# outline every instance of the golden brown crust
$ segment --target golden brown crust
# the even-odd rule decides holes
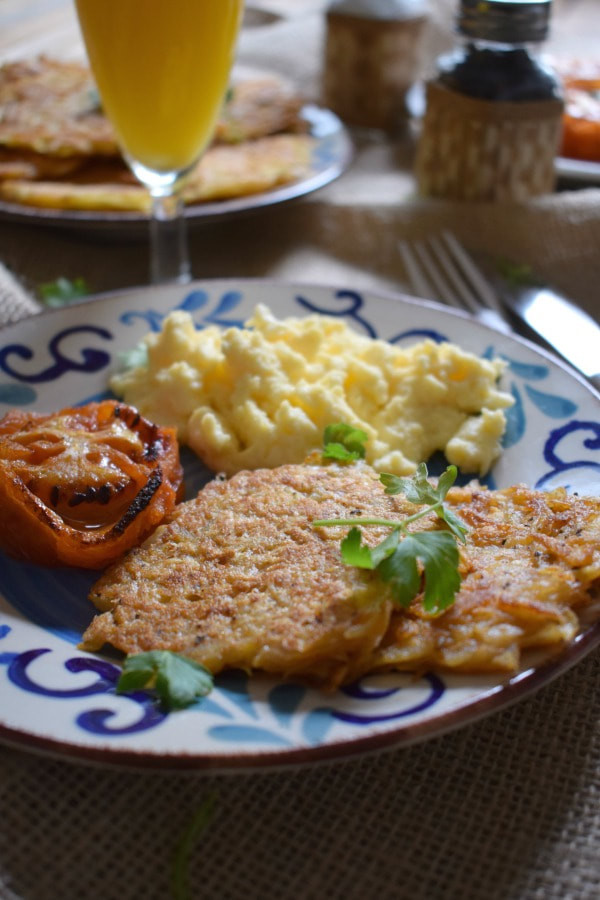
[[[6,63],[0,67],[0,145],[13,148],[20,148],[55,157],[102,155],[114,156],[120,154],[113,130],[100,108],[98,96],[88,67],[77,62],[63,62],[43,56],[36,59]]]
[[[144,419],[132,407],[108,400],[47,415],[14,410],[0,419],[0,547],[13,557],[47,565],[66,565],[87,568],[101,568],[116,560],[128,549],[143,540],[174,507],[183,482],[175,430],[156,426]]]
[[[0,197],[9,202],[32,207],[57,209],[149,212],[149,193],[133,178],[120,153],[111,124],[104,115],[88,67],[76,62],[62,62],[42,56],[36,60],[8,63],[0,67]],[[302,97],[285,81],[276,75],[249,76],[233,85],[217,126],[214,142],[189,178],[184,199],[189,204],[252,195],[298,179],[307,172],[313,143],[301,117]]]
[[[236,146],[213,146],[206,152],[189,177],[183,192],[184,202],[191,204],[228,199],[256,194],[296,180],[308,171],[313,139],[306,135],[276,135]],[[148,213],[150,209],[150,196],[147,190],[132,179],[125,167],[94,164],[80,168],[61,180],[31,180],[19,176],[19,171],[13,168],[13,176],[0,183],[0,198],[10,202],[41,208],[84,210],[115,210]],[[3,166],[0,161],[0,179]]]
[[[185,653],[216,672],[224,668],[261,669],[290,676],[299,675],[330,685],[353,679],[365,670],[372,650],[386,631],[391,607],[373,573],[340,565],[338,529],[313,529],[311,522],[322,515],[348,514],[355,506],[366,507],[378,480],[369,467],[345,469],[287,465],[277,470],[242,472],[225,482],[217,480],[207,485],[195,500],[181,505],[151,540],[105,574],[91,591],[91,600],[107,613],[96,618],[83,636],[86,648],[97,649],[106,641],[129,653],[161,647]]]
[[[307,135],[280,134],[266,137],[235,146],[216,145],[209,149],[191,174],[184,188],[183,195],[186,203],[206,202],[256,194],[299,179],[308,172],[314,139]]]
[[[461,671],[512,671],[519,666],[522,648],[564,644],[573,638],[579,625],[576,609],[588,603],[600,585],[600,503],[599,499],[568,496],[565,491],[543,492],[517,485],[499,492],[475,488],[453,489],[447,498],[469,529],[466,546],[461,551],[462,584],[454,605],[439,618],[429,617],[417,603],[407,612],[394,612],[389,630],[375,659],[375,668],[409,668],[423,665],[443,667]]]
[[[448,501],[471,527],[461,557],[462,585],[453,607],[438,617],[425,612],[419,597],[408,610],[393,607],[388,587],[373,573],[342,564],[339,543],[345,529],[312,527],[314,519],[363,514],[399,518],[415,510],[402,496],[386,496],[376,474],[367,466],[288,465],[275,469],[239,473],[226,482],[213,481],[192,501],[182,504],[146,544],[130,553],[100,578],[89,596],[103,614],[96,617],[84,635],[84,647],[97,651],[106,641],[129,654],[156,648],[182,652],[216,672],[229,667],[260,669],[286,676],[299,676],[329,686],[351,681],[366,671],[435,666],[465,671],[511,671],[519,665],[521,649],[570,641],[579,625],[575,609],[588,601],[600,581],[600,500],[569,497],[562,491],[546,494],[519,486],[495,493],[477,487],[451,490]],[[438,528],[439,521],[427,516],[418,522],[418,528]],[[365,528],[369,543],[381,538],[384,530]]]
[[[306,127],[300,115],[303,99],[293,87],[278,76],[266,75],[239,80],[233,84],[223,108],[213,139],[218,143],[235,144],[283,132],[303,131]]]

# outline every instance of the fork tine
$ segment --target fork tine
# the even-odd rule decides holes
[[[427,278],[424,272],[416,259],[412,246],[405,240],[400,240],[398,244],[398,249],[401,256],[411,284],[418,295],[424,298],[433,297],[435,292],[433,286]]]
[[[473,314],[481,321],[501,331],[511,332],[511,324],[491,286],[454,236],[449,231],[443,231],[440,237],[429,238],[428,247],[426,242],[400,240],[398,245],[411,285],[419,295],[444,302],[448,305]]]
[[[482,305],[465,280],[460,269],[458,269],[456,264],[446,248],[443,244],[440,238],[431,238],[430,243],[434,251],[438,264],[445,273],[447,278],[451,283],[457,295],[460,299],[462,307],[467,309],[471,313],[476,314],[480,312]]]
[[[414,242],[410,244],[406,241],[399,241],[398,248],[403,259],[412,286],[420,296],[427,298],[436,298],[454,307],[463,308],[447,285],[444,279],[440,277],[436,263],[431,253],[423,242]]]
[[[428,247],[423,243],[415,243],[414,248],[417,255],[433,284],[436,291],[436,296],[447,304],[454,307],[462,308],[459,298],[455,294],[445,279],[442,277],[434,255]]]
[[[479,305],[493,310],[505,320],[505,313],[494,291],[477,266],[452,233],[443,230],[442,237],[454,258],[460,266],[481,299]]]

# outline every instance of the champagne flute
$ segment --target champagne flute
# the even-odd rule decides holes
[[[243,10],[243,0],[74,0],[89,60],[105,110],[114,127],[126,161],[137,178],[149,189],[152,203],[150,226],[151,281],[156,284],[172,281],[187,282],[191,277],[181,191],[186,177],[198,161],[211,139],[225,97]]]

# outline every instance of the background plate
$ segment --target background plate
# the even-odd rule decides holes
[[[302,109],[301,116],[308,124],[310,134],[317,140],[311,158],[309,171],[302,179],[261,193],[219,201],[190,205],[185,208],[185,217],[189,224],[209,222],[219,219],[251,213],[259,209],[292,200],[310,193],[335,180],[350,164],[353,154],[353,146],[350,136],[340,120],[333,112],[318,106],[307,104]],[[67,210],[48,209],[0,201],[0,217],[5,220],[28,224],[108,233],[147,234],[148,216],[134,212]]]
[[[600,162],[596,162],[572,159],[564,157],[558,157],[555,162],[555,166],[556,172],[559,177],[579,182],[583,184],[600,184]]]
[[[214,693],[188,710],[164,717],[147,694],[116,696],[119,657],[80,652],[76,642],[95,612],[85,597],[94,574],[62,569],[51,571],[3,558],[0,563],[0,737],[6,742],[107,764],[175,768],[214,768],[222,770],[301,763],[343,756],[421,740],[467,723],[524,696],[572,665],[600,641],[600,625],[587,626],[568,649],[549,658],[528,659],[522,671],[509,678],[428,674],[418,679],[398,673],[367,677],[351,687],[329,694],[268,678],[231,673],[217,678]],[[45,412],[105,395],[109,372],[118,366],[119,354],[135,345],[148,330],[158,330],[165,315],[176,307],[189,310],[200,328],[207,324],[238,325],[249,316],[258,302],[266,303],[278,316],[324,313],[342,318],[361,333],[405,345],[421,338],[449,339],[478,354],[499,355],[507,361],[503,387],[514,395],[515,404],[509,413],[504,452],[487,482],[500,487],[519,482],[547,489],[563,484],[582,493],[600,494],[600,396],[562,363],[522,339],[502,334],[437,304],[343,288],[248,280],[196,282],[188,286],[147,288],[107,296],[21,321],[0,331],[0,415],[15,405]],[[186,483],[189,497],[209,475],[198,461],[185,452]]]

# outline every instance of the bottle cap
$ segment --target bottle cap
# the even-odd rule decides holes
[[[328,13],[351,15],[363,18],[385,20],[401,20],[424,16],[428,13],[428,0],[330,0],[327,10]]]
[[[461,0],[458,19],[458,31],[464,35],[478,39],[513,44],[543,41],[547,36],[549,28],[552,0]]]

